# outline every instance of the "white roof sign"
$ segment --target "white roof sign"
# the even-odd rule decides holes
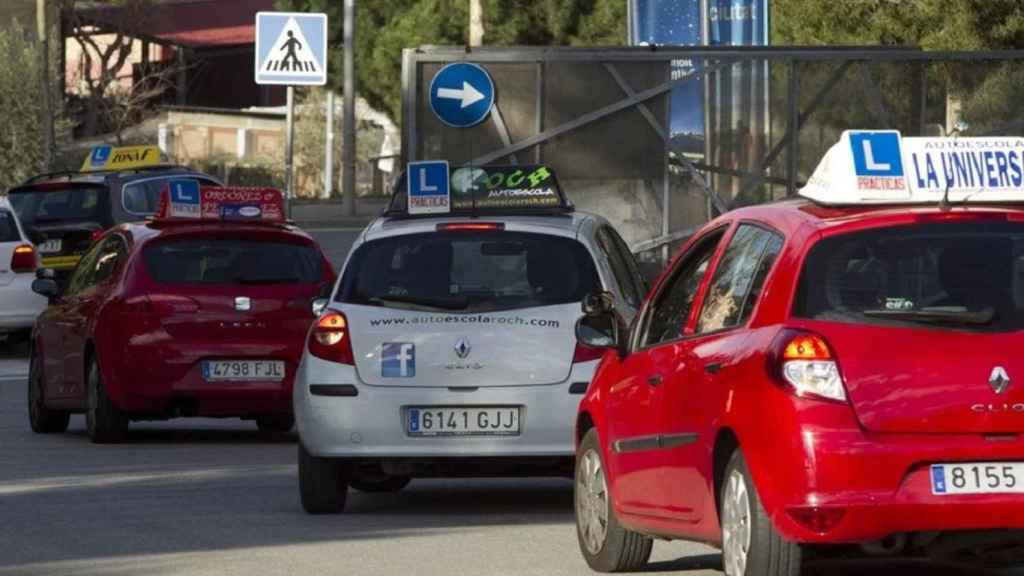
[[[1024,202],[1024,137],[936,138],[902,137],[898,131],[844,131],[838,143],[827,152],[804,188],[799,191],[800,195],[820,203],[829,204],[936,203],[948,194],[949,202]]]

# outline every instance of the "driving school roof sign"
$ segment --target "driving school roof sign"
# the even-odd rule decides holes
[[[1024,137],[936,138],[901,137],[898,131],[846,131],[826,154],[800,194],[815,201],[828,204],[901,203],[925,203],[938,202],[945,198],[950,202],[1024,202]]]
[[[257,84],[284,85],[325,85],[327,78],[327,14],[318,13],[258,12],[256,18],[256,57],[255,80]]]
[[[93,148],[85,159],[81,168],[81,172],[126,170],[162,164],[162,157],[160,149],[154,146],[113,147],[108,145],[101,145]]]

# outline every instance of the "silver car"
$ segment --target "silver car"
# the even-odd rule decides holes
[[[576,344],[575,328],[585,296],[609,291],[627,324],[647,291],[629,248],[604,218],[566,209],[557,213],[513,216],[488,214],[409,218],[386,215],[370,225],[355,243],[330,300],[310,334],[294,387],[294,407],[299,436],[299,475],[303,507],[312,514],[342,511],[348,487],[371,492],[399,491],[414,477],[572,475],[574,415],[603,351],[583,348]]]

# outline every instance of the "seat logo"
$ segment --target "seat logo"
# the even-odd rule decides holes
[[[234,303],[236,311],[251,311],[251,299],[248,297],[236,297]]]
[[[995,366],[992,371],[989,378],[989,383],[993,390],[997,394],[1002,394],[1007,391],[1011,383],[1011,381],[1005,369],[1001,366]]]
[[[469,342],[466,338],[461,338],[455,343],[454,349],[459,359],[464,359],[468,357],[471,351],[471,346]]]

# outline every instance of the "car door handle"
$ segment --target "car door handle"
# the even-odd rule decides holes
[[[653,375],[648,377],[647,382],[650,386],[655,387],[660,386],[663,380],[662,375]]]
[[[710,374],[714,375],[719,373],[722,368],[722,364],[717,362],[705,364],[705,371]]]

